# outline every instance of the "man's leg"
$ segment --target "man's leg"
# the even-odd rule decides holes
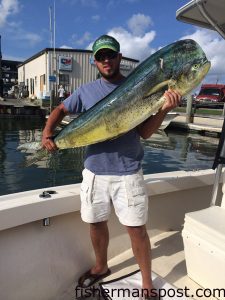
[[[151,293],[151,289],[155,289],[154,288],[152,284],[151,269],[151,247],[149,237],[145,225],[141,226],[138,226],[134,227],[130,226],[126,226],[131,240],[132,248],[133,252],[141,271],[142,277],[142,289],[143,287],[145,293],[154,296],[154,293]]]
[[[107,260],[107,252],[109,241],[109,233],[108,228],[106,220],[105,222],[91,223],[90,226],[90,233],[91,239],[95,254],[96,259],[96,263],[94,267],[92,267],[91,272],[91,273],[96,274],[101,274],[105,273],[108,269]]]

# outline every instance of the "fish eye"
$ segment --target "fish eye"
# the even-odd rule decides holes
[[[193,67],[194,70],[197,70],[198,69],[200,65],[198,64],[194,64]]]

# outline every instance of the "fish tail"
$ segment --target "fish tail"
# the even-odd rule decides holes
[[[26,158],[26,162],[25,160],[24,165],[26,167],[28,167],[38,162],[39,161],[43,160],[48,155],[48,151],[45,149],[41,149],[37,150],[34,154],[31,154],[31,157]]]
[[[23,144],[22,144],[17,147],[17,150],[40,150],[42,147],[41,142],[28,142]]]
[[[17,147],[18,148],[16,149],[29,154],[27,155],[29,155],[23,163],[22,165],[26,167],[30,166],[36,163],[44,158],[48,155],[48,151],[46,149],[42,148],[41,142],[31,142],[29,143],[25,143]]]

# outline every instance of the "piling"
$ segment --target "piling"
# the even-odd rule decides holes
[[[187,94],[187,99],[186,114],[186,123],[193,123],[194,116],[193,107],[193,96],[189,94],[188,96]]]

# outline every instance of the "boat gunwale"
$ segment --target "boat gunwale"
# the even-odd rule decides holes
[[[47,188],[28,191],[0,196],[0,231],[46,218],[47,217],[52,217],[68,213],[80,211],[80,197],[79,193],[80,189],[80,183],[74,184]],[[177,171],[153,174],[148,174],[144,176],[145,181],[149,198],[152,196],[156,196],[169,193],[212,185],[214,181],[215,171],[210,169],[205,170],[191,171]],[[54,190],[56,193],[45,199],[39,197],[40,194],[49,190]]]

